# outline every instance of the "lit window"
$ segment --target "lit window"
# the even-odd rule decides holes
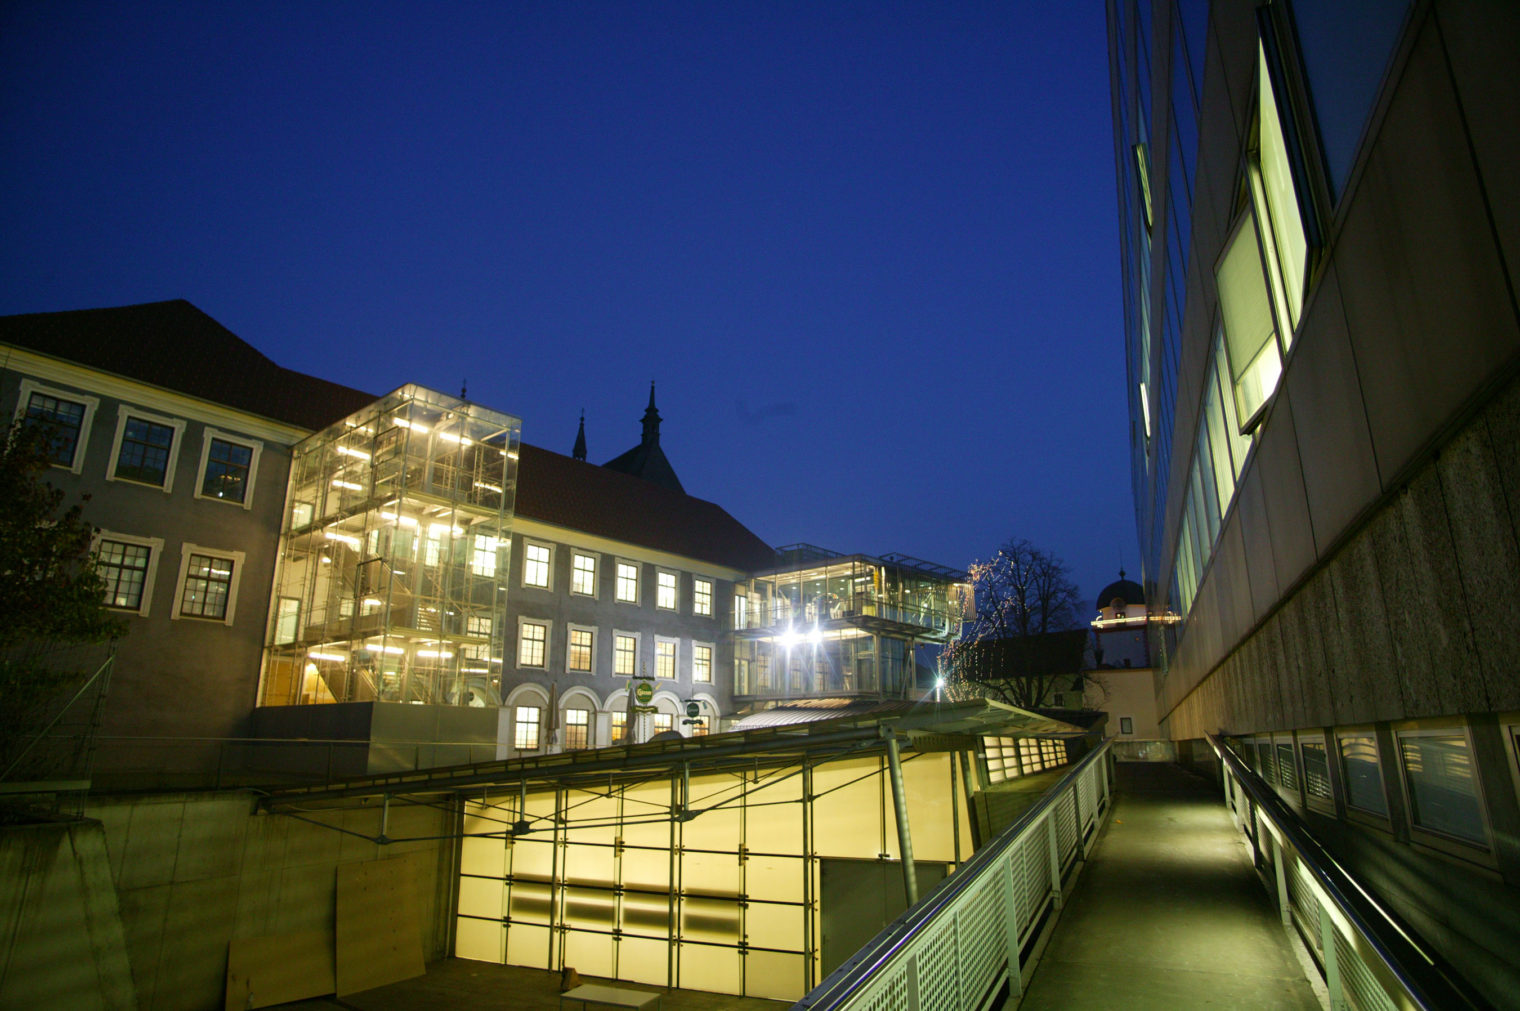
[[[489,578],[496,576],[497,561],[500,539],[494,535],[476,534],[472,537],[471,570],[477,575]]]
[[[595,596],[596,590],[596,560],[595,556],[577,552],[572,555],[572,578],[571,593],[589,596]]]
[[[734,625],[736,629],[742,629],[747,627],[748,599],[742,592],[736,590],[733,600],[734,618]]]
[[[627,712],[619,710],[611,713],[610,727],[611,739],[613,743],[623,742],[627,732]]]
[[[568,632],[567,670],[577,672],[590,672],[592,668],[593,644],[593,630],[572,627]]]
[[[1487,831],[1469,743],[1461,730],[1399,734],[1401,764],[1407,788],[1412,823],[1421,828],[1483,846],[1487,846]]]
[[[653,732],[656,734],[667,732],[672,730],[674,725],[672,714],[666,713],[655,713],[653,716]]]
[[[691,736],[696,737],[706,737],[709,732],[707,728],[707,720],[701,719],[691,725]]]
[[[519,634],[518,666],[543,668],[546,664],[546,650],[548,635],[548,625],[527,621],[520,623]]]
[[[249,504],[259,446],[231,439],[208,430],[203,447],[198,497],[207,498],[245,505]]]
[[[565,731],[564,746],[565,750],[579,750],[589,748],[589,736],[590,714],[588,710],[568,709],[564,713],[564,723]]]
[[[616,565],[616,582],[615,593],[617,601],[636,603],[638,598],[638,567],[634,564],[618,561]]]
[[[1300,740],[1300,750],[1303,766],[1305,792],[1310,799],[1332,800],[1332,790],[1329,776],[1327,752],[1323,740]]]
[[[241,565],[241,554],[235,557],[206,553],[192,545],[186,545],[179,588],[179,598],[176,604],[176,616],[209,619],[231,623],[235,594],[235,576]]]
[[[465,630],[467,635],[489,638],[494,627],[493,618],[489,616],[471,615],[466,617]]]
[[[632,676],[636,673],[637,651],[638,641],[636,635],[624,633],[614,633],[614,674],[621,676]]]
[[[422,542],[424,550],[423,563],[428,566],[438,566],[443,555],[442,542],[444,528],[434,526],[428,530]]]
[[[134,538],[130,540],[102,537],[98,544],[96,558],[97,569],[105,586],[105,606],[146,614],[153,573],[163,541]]]
[[[519,750],[535,750],[539,747],[540,729],[540,706],[516,706],[514,716],[514,746]]]
[[[657,678],[670,680],[675,678],[676,642],[672,640],[658,639],[656,643],[656,669],[655,674]]]
[[[1270,77],[1265,50],[1259,46],[1258,64],[1259,124],[1259,179],[1253,178],[1253,195],[1258,205],[1258,213],[1269,226],[1262,234],[1263,247],[1266,252],[1283,330],[1283,347],[1289,347],[1303,305],[1309,261],[1309,246],[1290,163],[1289,146]]]
[[[23,380],[17,412],[27,426],[44,428],[47,438],[47,454],[50,462],[77,472],[83,455],[83,441],[98,401],[92,398],[70,396],[62,392],[39,387],[30,380]]]
[[[1378,751],[1375,737],[1371,733],[1343,735],[1338,739],[1347,794],[1346,799],[1347,805],[1385,818],[1388,812],[1378,760]]]
[[[712,683],[713,646],[705,644],[693,644],[693,682]]]
[[[301,601],[295,597],[281,597],[275,606],[274,639],[276,644],[295,642],[301,632]]]
[[[1216,269],[1216,278],[1237,415],[1242,432],[1252,427],[1276,388],[1282,369],[1282,360],[1256,232],[1254,212],[1246,211],[1228,243]]]
[[[692,579],[691,584],[691,614],[712,615],[712,579]]]
[[[551,550],[548,545],[525,543],[523,585],[544,588],[549,588]]]
[[[677,575],[671,572],[659,571],[657,575],[657,589],[656,606],[661,609],[675,610],[676,606],[677,592]]]
[[[169,490],[174,469],[174,447],[176,436],[185,423],[142,416],[122,410],[118,426],[112,478],[141,483]]]

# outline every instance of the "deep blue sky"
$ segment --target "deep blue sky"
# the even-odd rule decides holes
[[[584,407],[592,461],[606,461],[637,442],[650,379],[657,380],[665,448],[689,492],[720,503],[773,545],[805,540],[844,551],[901,551],[960,567],[1020,535],[1066,559],[1088,599],[1136,554],[1129,485],[1105,38],[1102,4],[968,3],[100,3],[6,0],[0,17],[0,313],[63,310],[185,297],[283,365],[378,393],[411,381],[438,388],[522,417],[525,440],[568,453]]]

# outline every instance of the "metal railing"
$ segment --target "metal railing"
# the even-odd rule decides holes
[[[987,1008],[997,1000],[1006,982],[1011,993],[1022,993],[1024,965],[1038,957],[1060,911],[1064,889],[1088,854],[1112,801],[1110,747],[1106,742],[1087,756],[1009,827],[995,837],[921,902],[909,909],[793,1006],[798,1009],[881,1011]]]
[[[1491,1006],[1469,984],[1369,893],[1313,838],[1293,811],[1220,738],[1209,734],[1208,741],[1221,760],[1226,804],[1251,847],[1255,865],[1267,878],[1267,889],[1274,890],[1281,920],[1288,929],[1296,929],[1322,969],[1332,1011],[1485,1008]]]

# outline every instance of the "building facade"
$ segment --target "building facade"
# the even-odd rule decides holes
[[[1179,743],[1224,730],[1347,863],[1490,994],[1513,993],[1520,875],[1520,682],[1513,665],[1518,640],[1507,603],[1520,578],[1520,323],[1516,310],[1520,204],[1513,122],[1520,84],[1509,68],[1520,34],[1520,8],[1483,0],[1375,4],[1109,1],[1108,14],[1134,491],[1147,606],[1180,622],[1156,626],[1151,648],[1161,733]]]

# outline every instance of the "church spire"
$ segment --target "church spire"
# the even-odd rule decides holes
[[[581,413],[578,433],[575,440],[572,455],[573,459],[584,462],[587,458],[587,449],[584,425],[584,409]]]
[[[655,400],[655,383],[652,379],[648,406],[643,417],[643,426],[642,445],[659,445],[659,427],[662,420],[657,410]]]

